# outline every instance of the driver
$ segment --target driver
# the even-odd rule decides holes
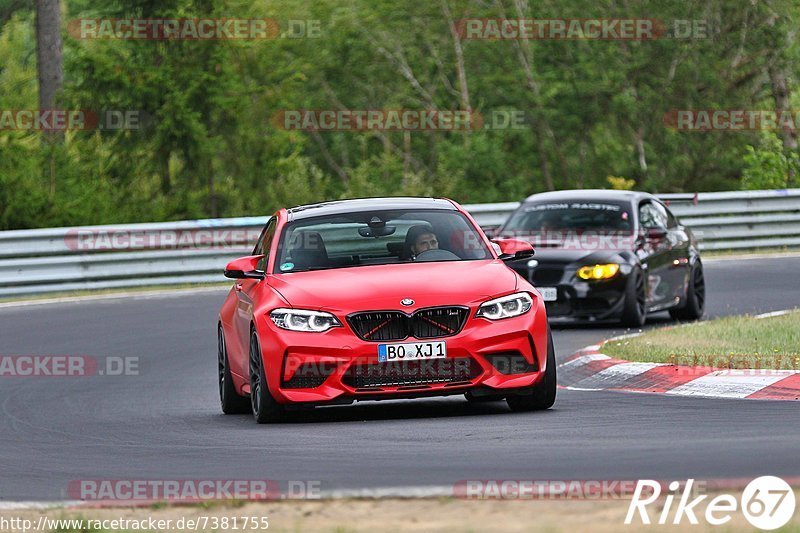
[[[439,245],[438,240],[431,226],[425,225],[419,225],[410,227],[406,235],[405,243],[411,259],[425,251],[439,249]]]

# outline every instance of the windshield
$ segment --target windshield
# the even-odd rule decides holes
[[[523,233],[540,234],[555,233],[568,231],[577,233],[590,232],[597,234],[630,234],[633,230],[633,222],[629,203],[604,201],[579,200],[564,202],[542,202],[525,204],[515,212],[503,228],[503,234],[512,233],[519,235]]]
[[[283,230],[274,272],[279,273],[398,263],[477,260],[493,258],[482,236],[462,214],[455,211],[431,210],[371,211],[308,218],[289,223]]]

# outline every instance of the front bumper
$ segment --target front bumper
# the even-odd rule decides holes
[[[556,285],[559,300],[546,303],[547,313],[552,322],[556,322],[576,320],[602,320],[617,319],[622,315],[624,304],[627,275],[618,275],[610,281],[578,281]]]
[[[617,275],[609,280],[588,281],[577,278],[575,274],[579,264],[554,265],[546,264],[534,270],[527,268],[523,262],[518,265],[514,265],[514,269],[524,278],[538,288],[552,287],[557,290],[557,300],[545,303],[547,315],[552,323],[590,320],[595,321],[619,319],[623,311],[628,275],[631,270],[630,266],[623,263]]]
[[[343,326],[321,333],[290,332],[279,328],[267,317],[259,317],[256,323],[262,350],[269,389],[276,401],[283,404],[335,404],[361,400],[462,394],[471,390],[509,392],[533,386],[539,382],[546,368],[547,352],[547,319],[543,302],[535,297],[532,309],[522,316],[495,321],[474,317],[476,309],[471,309],[463,329],[456,335],[431,339],[407,339],[399,342],[445,341],[447,349],[447,358],[403,363],[378,363],[378,342],[362,341],[352,330],[342,315],[338,317]]]

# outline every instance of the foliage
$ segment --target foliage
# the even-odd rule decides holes
[[[766,134],[760,140],[758,147],[746,146],[746,153],[743,158],[742,187],[743,190],[778,189],[790,186],[790,182],[794,182],[800,170],[800,155],[795,151],[785,150],[781,141],[775,134]]]
[[[797,47],[792,35],[800,19],[800,6],[790,0],[730,3],[724,0],[635,3],[542,0],[529,4],[523,0],[360,0],[276,1],[228,0],[62,0],[64,25],[79,18],[273,18],[285,25],[287,20],[319,20],[322,35],[317,38],[201,41],[78,40],[64,29],[65,86],[60,99],[63,109],[138,110],[149,118],[140,129],[69,131],[62,146],[48,146],[37,132],[0,130],[0,229],[266,214],[281,206],[343,197],[402,194],[448,196],[465,203],[515,200],[535,192],[555,188],[606,187],[668,192],[786,186],[797,172],[797,150],[780,146],[785,137],[747,132],[685,132],[666,127],[665,116],[674,109],[775,109],[775,72],[785,74],[790,95],[797,75]],[[463,76],[450,24],[465,18],[595,18],[703,19],[712,31],[707,38],[640,40],[461,40]],[[497,115],[519,117],[514,127],[484,128],[474,131],[297,131],[284,129],[276,118],[285,109],[413,109],[458,110],[469,106],[495,126]],[[30,2],[0,1],[0,110],[35,109],[37,100],[34,16]]]
[[[611,189],[618,190],[632,190],[635,185],[635,181],[631,179],[627,179],[623,177],[611,176],[607,176],[607,181]]]

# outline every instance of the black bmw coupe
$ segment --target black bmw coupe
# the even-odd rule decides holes
[[[642,326],[649,312],[668,311],[675,320],[694,320],[703,316],[706,296],[703,268],[695,236],[670,211],[666,205],[653,195],[639,192],[600,190],[572,190],[542,193],[529,196],[496,232],[495,237],[524,239],[532,243],[536,251],[535,257],[507,262],[510,266],[536,286],[546,303],[548,317],[553,321],[620,321],[628,327]]]

